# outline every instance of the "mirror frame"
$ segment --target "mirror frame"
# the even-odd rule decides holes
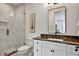
[[[52,20],[53,18],[52,22],[53,20],[53,25],[50,24],[50,22],[49,17],[50,17],[49,13],[50,11],[54,11],[53,14],[57,12],[64,10],[65,12],[65,33],[58,33],[61,34],[66,34],[67,32],[66,28],[67,30],[66,23],[66,7],[64,6],[60,7],[51,9],[48,10],[48,33],[55,34],[55,26],[54,15],[53,15]],[[53,29],[50,29],[52,25],[53,27],[54,25],[53,30],[54,31],[49,31]]]

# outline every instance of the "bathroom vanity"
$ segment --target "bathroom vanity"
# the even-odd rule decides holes
[[[77,22],[79,17],[78,16],[79,11],[78,11],[79,9],[76,4],[74,4],[75,7],[72,6],[74,5],[69,4],[59,4],[57,5],[52,6],[54,7],[49,7],[48,10],[48,33],[50,34],[41,34],[41,37],[34,38],[34,56],[79,56],[79,36],[76,36],[78,31],[77,26],[78,25]],[[69,35],[64,35],[67,34]],[[51,35],[52,34],[54,35]]]
[[[70,36],[67,37],[67,36],[66,37],[64,35],[62,35],[62,38],[59,38],[61,35],[55,35],[58,36],[58,38],[55,37],[54,38],[45,38],[44,36],[43,38],[40,37],[39,38],[34,38],[34,56],[79,56],[79,40],[77,40],[73,38],[73,39],[72,38],[71,39],[69,38]],[[53,36],[53,35],[52,35]],[[46,37],[47,37],[47,36]],[[63,37],[64,37],[64,38]],[[59,39],[58,38],[59,38]],[[72,40],[71,40],[72,39]]]

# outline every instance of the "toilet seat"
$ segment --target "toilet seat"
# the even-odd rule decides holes
[[[18,47],[18,51],[22,51],[27,50],[31,47],[29,46],[25,45],[23,46],[19,48]]]

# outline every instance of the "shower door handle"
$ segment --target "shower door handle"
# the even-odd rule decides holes
[[[6,30],[6,35],[9,35],[9,29]]]

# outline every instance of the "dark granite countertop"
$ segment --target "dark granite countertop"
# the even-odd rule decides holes
[[[35,40],[48,41],[60,43],[68,44],[75,45],[79,45],[79,39],[73,36],[71,36],[59,35],[54,36],[52,35],[53,36],[47,35],[45,36],[44,34],[43,36],[34,38]],[[55,40],[57,41],[53,40],[54,39],[62,39],[64,41],[59,41]],[[48,40],[48,38],[53,38],[52,40]]]

